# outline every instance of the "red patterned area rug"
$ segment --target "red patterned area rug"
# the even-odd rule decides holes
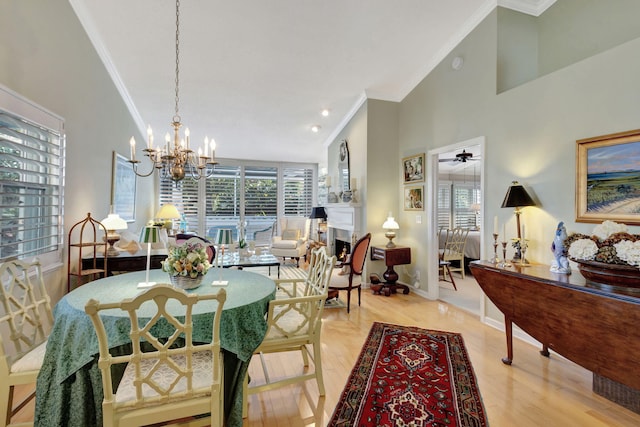
[[[372,327],[355,366],[352,371],[328,426],[400,426],[407,427],[430,426],[489,426],[473,370],[460,334],[375,322]]]

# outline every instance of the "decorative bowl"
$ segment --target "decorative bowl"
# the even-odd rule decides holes
[[[640,291],[640,268],[629,265],[611,264],[595,261],[573,260],[577,263],[580,272],[590,285],[601,285],[623,290]]]
[[[192,289],[196,288],[200,286],[204,276],[203,275],[199,275],[194,278],[187,276],[183,276],[177,275],[179,276],[170,276],[170,281],[173,286],[186,290]]]

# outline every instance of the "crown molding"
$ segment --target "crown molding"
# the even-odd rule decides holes
[[[543,13],[551,6],[557,1],[555,0],[498,0],[498,6],[508,8],[520,12],[538,17]]]

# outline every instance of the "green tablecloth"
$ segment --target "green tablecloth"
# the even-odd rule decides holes
[[[97,365],[98,343],[92,323],[84,311],[84,305],[91,297],[103,303],[115,302],[132,297],[145,290],[137,287],[138,283],[145,280],[145,271],[113,276],[88,283],[76,289],[60,300],[54,309],[55,322],[49,339],[43,365],[38,377],[36,394],[35,425],[45,427],[62,426],[102,426],[102,411],[101,407],[103,396],[100,370]],[[225,287],[227,294],[221,321],[221,345],[224,351],[225,375],[225,408],[228,426],[242,426],[242,383],[253,351],[262,341],[266,332],[265,314],[269,303],[275,296],[275,286],[273,281],[265,276],[249,272],[224,269],[221,275],[230,283]],[[207,342],[211,340],[212,310],[215,304],[202,301],[193,308],[194,341]],[[106,315],[102,315],[108,335],[115,347],[130,343],[128,317]],[[216,293],[220,287],[210,285],[218,276],[218,271],[210,270],[199,287],[190,291],[198,294]],[[160,270],[151,270],[149,280],[168,284],[168,275]],[[174,315],[180,315],[182,308],[176,305]]]

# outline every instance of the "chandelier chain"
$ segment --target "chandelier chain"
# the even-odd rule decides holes
[[[173,138],[167,133],[165,137],[165,144],[158,147],[153,147],[153,134],[150,125],[147,130],[148,141],[146,146],[143,150],[144,156],[149,158],[152,164],[151,170],[147,173],[138,171],[138,164],[142,162],[135,158],[135,140],[132,136],[130,140],[131,152],[131,157],[129,161],[132,165],[135,175],[144,177],[149,176],[157,170],[161,178],[169,178],[175,182],[179,182],[188,176],[194,180],[213,176],[214,167],[217,163],[215,159],[215,142],[212,138],[210,146],[208,137],[204,137],[204,150],[198,148],[197,152],[192,149],[190,143],[190,133],[188,127],[184,132],[184,138],[180,137],[181,119],[179,112],[179,67],[180,63],[179,58],[180,51],[179,47],[180,29],[180,0],[176,0],[175,62],[175,114],[171,125],[173,129]]]
[[[176,67],[175,68],[175,111],[174,122],[180,122],[179,107],[179,37],[180,33],[179,28],[179,23],[180,13],[179,11],[180,1],[178,0],[176,2],[176,24],[175,45],[175,49],[176,53],[175,60]]]

